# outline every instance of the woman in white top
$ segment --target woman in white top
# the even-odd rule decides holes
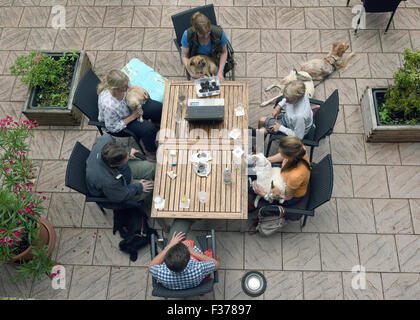
[[[306,89],[303,81],[296,80],[289,83],[285,88],[283,92],[284,98],[278,103],[274,109],[271,117],[263,117],[259,119],[258,129],[266,135],[267,133],[274,134],[283,134],[287,136],[295,136],[302,140],[305,135],[309,132],[313,125],[313,115],[308,96],[304,93]],[[285,108],[285,113],[279,113]]]

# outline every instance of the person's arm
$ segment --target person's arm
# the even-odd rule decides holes
[[[159,265],[163,263],[167,252],[170,248],[179,243],[184,239],[185,235],[182,231],[178,233],[174,232],[173,236],[171,240],[167,246],[157,255],[154,258],[148,265],[148,269],[150,272],[150,268],[154,265]]]
[[[213,258],[203,254],[195,250],[188,241],[183,241],[184,245],[186,245],[190,253],[190,255],[194,256],[197,260],[201,261],[210,262],[214,262],[215,266],[215,271],[218,270],[219,266],[219,262],[217,260]]]
[[[284,159],[280,153],[278,153],[274,155],[267,158],[270,162],[271,163],[278,163],[283,162]]]
[[[222,48],[222,52],[220,56],[219,64],[219,68],[217,76],[218,76],[220,81],[221,83],[224,79],[224,70],[227,59],[228,54],[227,45],[225,44]]]
[[[185,67],[187,67],[189,60],[189,48],[184,48],[186,47],[181,46],[181,58],[183,63]]]

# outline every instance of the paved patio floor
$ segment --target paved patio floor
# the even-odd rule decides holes
[[[237,80],[249,81],[250,87],[250,125],[255,126],[259,116],[271,114],[271,107],[260,108],[259,104],[277,92],[264,92],[265,87],[275,82],[308,59],[325,56],[334,41],[341,40],[349,43],[352,51],[358,52],[344,71],[340,71],[316,89],[316,98],[324,99],[337,87],[340,95],[340,111],[334,131],[315,152],[315,162],[331,152],[334,165],[334,189],[331,201],[319,208],[303,230],[295,223],[290,223],[283,232],[267,238],[240,232],[240,223],[236,221],[205,221],[197,223],[194,228],[199,231],[216,228],[218,251],[221,258],[220,282],[215,286],[215,292],[200,299],[249,299],[241,290],[241,276],[249,270],[258,270],[266,276],[268,283],[267,291],[259,299],[420,299],[420,143],[393,143],[371,144],[365,142],[359,100],[367,86],[386,86],[392,83],[393,72],[401,65],[403,48],[420,49],[420,0],[409,0],[401,4],[386,35],[384,30],[390,14],[368,14],[366,28],[355,37],[351,28],[352,6],[361,2],[352,0],[350,7],[345,7],[346,0],[115,0],[0,0],[0,118],[9,115],[16,119],[24,119],[21,113],[27,90],[17,77],[10,75],[9,67],[19,55],[34,50],[57,50],[86,49],[97,73],[101,76],[113,68],[119,69],[135,56],[170,79],[185,79],[177,51],[172,42],[174,33],[170,16],[182,10],[208,3],[215,3],[218,23],[224,28],[236,52]],[[36,190],[48,194],[51,198],[44,216],[53,223],[57,233],[56,258],[66,268],[67,282],[65,290],[53,290],[49,279],[33,285],[28,281],[18,284],[10,281],[15,269],[9,266],[0,267],[0,296],[42,299],[151,299],[151,278],[146,269],[150,259],[148,248],[141,250],[135,263],[118,250],[119,236],[112,234],[112,212],[104,216],[94,204],[85,204],[83,195],[64,187],[64,175],[68,159],[75,142],[79,141],[90,148],[99,133],[85,121],[78,127],[40,127],[32,140],[30,156],[40,164]],[[66,9],[66,30],[52,29],[52,5],[63,4]],[[354,265],[363,265],[366,269],[366,290],[353,290],[351,284]]]

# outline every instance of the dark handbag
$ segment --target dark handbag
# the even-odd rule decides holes
[[[285,211],[284,207],[280,206],[273,205],[269,205],[259,209],[258,216],[249,230],[249,234],[254,234],[258,232],[264,236],[268,236],[276,232],[280,232],[282,228],[286,225],[287,222],[285,218],[286,211]],[[254,228],[255,226],[255,230],[251,230]]]

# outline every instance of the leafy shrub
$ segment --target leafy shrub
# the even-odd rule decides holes
[[[379,106],[379,111],[381,122],[388,124],[405,124],[414,125],[420,123],[420,50],[412,51],[405,49],[403,53],[405,63],[401,69],[394,73],[393,77],[395,81],[395,85],[387,90],[385,103]]]

